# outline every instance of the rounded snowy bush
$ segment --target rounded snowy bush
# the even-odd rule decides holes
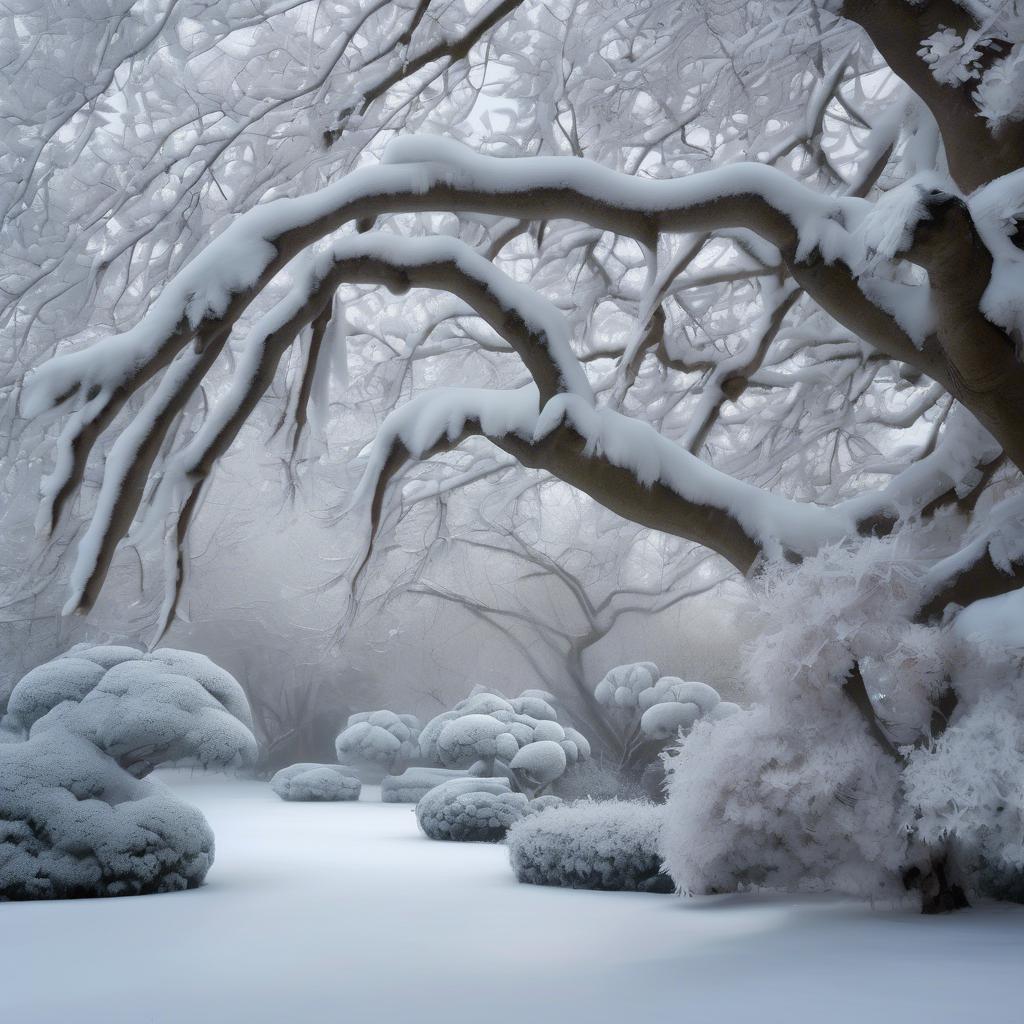
[[[183,889],[199,885],[213,860],[213,836],[201,812],[177,800],[165,787],[140,780],[158,765],[179,763],[229,768],[255,758],[256,748],[248,705],[235,679],[199,654],[167,650],[145,654],[131,648],[80,645],[68,654],[30,672],[16,685],[2,726],[6,741],[0,744],[0,898],[27,899],[130,895]]]
[[[399,775],[387,775],[381,783],[381,798],[383,802],[416,804],[427,793],[439,785],[452,779],[464,778],[468,775],[465,771],[429,767],[410,767]]]
[[[513,870],[519,882],[575,888],[668,893],[674,889],[671,880],[662,872],[659,848],[664,809],[654,804],[613,800],[601,802],[583,801],[570,805],[555,806],[522,818],[510,827],[507,840]]]
[[[187,764],[220,767],[236,766],[254,761],[257,750],[248,703],[238,681],[204,656],[190,652],[162,649],[148,654],[131,648],[82,645],[26,674],[12,690],[4,725],[32,736],[54,727],[80,735],[102,749],[137,778],[148,774],[156,765]]]
[[[339,762],[354,766],[366,781],[378,782],[386,775],[418,758],[420,753],[419,741],[420,725],[416,716],[395,713],[387,710],[353,714],[348,720],[346,728],[338,735],[335,746]]]
[[[451,780],[434,788],[419,801],[416,808],[417,824],[428,838],[438,840],[496,842],[502,840],[511,825],[527,813],[530,802],[524,794],[513,792],[507,779],[464,778]]]
[[[54,728],[23,742],[0,744],[0,899],[54,899],[78,897],[135,895],[193,888],[201,883],[214,859],[214,836],[202,814],[161,785],[136,779],[85,738]]]
[[[525,690],[519,697],[508,699],[499,694],[478,687],[465,699],[428,722],[420,734],[421,754],[425,760],[451,768],[462,768],[479,777],[505,777],[518,789],[533,798],[559,778],[569,767],[589,758],[591,753],[589,742],[576,730],[558,723],[552,695],[540,690]]]
[[[352,775],[352,770],[346,766],[328,764],[298,763],[279,770],[270,780],[271,789],[282,799],[288,801],[347,801],[358,800],[361,789],[361,781]]]

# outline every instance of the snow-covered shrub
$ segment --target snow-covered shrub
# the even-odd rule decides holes
[[[386,802],[415,804],[428,792],[437,786],[452,779],[467,777],[468,772],[457,770],[418,766],[408,768],[399,775],[388,775],[381,782],[381,801]]]
[[[567,802],[590,798],[596,800],[637,800],[643,798],[643,791],[640,783],[635,776],[620,771],[618,766],[597,757],[570,767],[556,782],[552,788],[555,793]]]
[[[258,752],[251,730],[251,714],[243,691],[233,677],[200,654],[164,649],[147,654],[131,648],[82,645],[26,674],[13,688],[4,725],[31,737],[53,729],[80,735],[109,755],[136,777],[146,776],[156,765],[191,764],[224,768],[251,762]]]
[[[576,888],[657,892],[671,892],[672,881],[661,872],[660,837],[664,808],[655,804],[614,800],[601,802],[583,801],[570,805],[556,806],[522,818],[510,828],[507,839],[513,871],[520,882]]]
[[[472,776],[508,778],[513,787],[533,796],[543,790],[563,774],[567,767],[590,757],[590,746],[585,737],[572,727],[558,724],[552,695],[540,690],[526,690],[518,697],[510,699],[478,686],[467,698],[428,722],[420,734],[421,753],[428,762],[452,769],[467,769]]]
[[[354,767],[366,782],[378,782],[386,775],[402,769],[419,758],[420,752],[419,744],[420,724],[416,716],[396,713],[385,710],[350,715],[346,727],[336,738],[336,752],[340,763]]]
[[[109,671],[117,669],[115,676],[123,687],[132,679],[138,679],[145,688],[150,689],[166,685],[168,676],[189,680],[200,687],[226,711],[250,731],[253,725],[251,712],[244,691],[234,677],[203,655],[194,652],[164,648],[147,653],[125,646],[78,644],[64,654],[30,671],[16,684],[9,698],[5,723],[8,727],[28,731],[35,722],[64,701],[80,702],[99,685]]]
[[[270,780],[271,789],[282,799],[288,801],[345,801],[358,800],[361,789],[360,779],[352,777],[347,766],[328,764],[298,763],[279,770]]]
[[[894,744],[928,732],[926,712],[942,681],[943,645],[939,631],[912,626],[906,609],[915,603],[918,583],[897,538],[868,541],[855,548],[829,548],[797,567],[773,566],[761,576],[758,608],[761,636],[748,653],[745,677],[757,705],[716,720],[699,720],[669,759],[668,801],[662,853],[667,867],[681,891],[699,893],[758,887],[785,890],[838,890],[867,896],[901,893],[901,876],[913,851],[907,812],[900,802],[902,762]],[[890,742],[865,715],[864,701],[871,703],[894,739]],[[860,705],[853,690],[856,666],[864,676]]]
[[[162,785],[133,778],[112,759],[82,737],[55,728],[23,742],[0,744],[0,899],[53,899],[77,897],[134,895],[192,888],[201,883],[214,859],[214,837],[201,812],[176,798]]]
[[[139,779],[161,763],[196,763],[224,768],[254,758],[257,744],[248,727],[249,710],[237,681],[201,656],[179,651],[158,651],[149,656],[130,648],[82,646],[27,674],[13,690],[4,729],[15,741],[0,744],[0,897],[18,899],[126,895],[182,889],[199,885],[213,860],[213,835],[199,811],[177,800],[166,788]]]
[[[416,805],[417,824],[428,838],[438,840],[495,842],[503,839],[509,827],[528,812],[530,802],[526,795],[512,791],[509,781],[503,778],[466,778],[450,780],[432,789]]]
[[[975,603],[958,615],[949,629],[951,644],[946,653],[959,703],[947,729],[931,743],[910,752],[903,778],[907,820],[923,843],[948,850],[959,880],[969,891],[982,895],[1024,901],[1024,691],[1021,686],[1024,670],[1024,593],[1017,592]]]
[[[700,718],[721,718],[738,711],[738,706],[722,700],[714,688],[701,682],[689,682],[673,676],[661,676],[657,665],[651,662],[639,662],[613,667],[594,688],[595,699],[609,711],[622,733],[622,762],[619,770],[640,777],[654,765],[656,772],[656,789],[660,784],[661,775],[657,759],[668,741],[675,739],[681,730],[689,729]]]

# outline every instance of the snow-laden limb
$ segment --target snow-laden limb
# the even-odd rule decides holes
[[[412,138],[395,141],[383,167],[357,172],[312,196],[269,203],[238,220],[177,276],[146,319],[129,333],[102,340],[85,351],[55,357],[31,374],[22,393],[22,410],[36,415],[78,393],[46,491],[56,515],[83,474],[90,448],[132,392],[160,371],[163,375],[139,413],[121,433],[107,459],[97,507],[79,547],[67,611],[91,606],[117,546],[134,518],[149,474],[173,421],[217,357],[238,317],[290,258],[348,220],[388,212],[440,209],[506,213],[514,196],[517,216],[560,213],[639,238],[650,249],[650,238],[665,230],[704,230],[739,226],[756,232],[778,247],[800,287],[888,356],[906,359],[960,394],[1016,461],[1024,445],[1014,413],[1024,382],[1001,329],[976,312],[988,279],[984,258],[968,276],[949,268],[969,256],[976,231],[969,210],[960,198],[913,178],[888,191],[883,208],[856,197],[826,197],[771,166],[733,164],[680,180],[648,180],[562,157],[506,159],[481,156],[448,139]],[[749,486],[710,474],[702,464],[681,465],[677,448],[646,425],[608,409],[595,409],[584,373],[568,345],[568,331],[559,313],[458,241],[437,239],[411,242],[384,235],[364,241],[345,237],[303,265],[299,287],[260,323],[236,386],[160,482],[153,519],[181,501],[176,542],[181,547],[199,486],[266,390],[282,353],[300,330],[325,308],[340,281],[385,283],[399,291],[412,284],[443,288],[465,297],[517,352],[531,371],[543,409],[523,449],[524,431],[503,427],[506,450],[527,465],[539,464],[589,492],[608,491],[611,507],[636,519],[636,506],[647,506],[646,525],[691,519],[686,536],[713,547],[745,571],[761,552],[802,554],[837,536],[840,514],[807,516],[791,502],[780,503]],[[559,443],[553,428],[564,426],[586,456],[598,451],[614,466],[629,469],[645,487],[657,481],[693,507],[659,510],[661,502],[621,496],[623,479],[595,483],[603,467],[574,466],[579,450],[544,459]],[[889,307],[896,287],[934,297],[938,333],[923,338]],[[929,286],[881,280],[880,303],[868,298],[876,268],[901,257],[928,269]],[[798,291],[789,287],[744,365],[756,365]],[[728,375],[694,424],[685,444],[699,446],[728,391]],[[967,345],[958,327],[973,307],[978,321]],[[794,522],[789,539],[778,536],[779,519]],[[708,509],[726,513],[710,525]],[[660,462],[656,474],[641,463]],[[512,413],[521,428],[523,409]]]
[[[694,230],[706,219],[708,228],[746,225],[744,215],[751,214],[771,240],[780,242],[805,229],[814,245],[822,223],[846,213],[854,220],[868,212],[870,205],[859,199],[834,200],[813,191],[780,171],[758,164],[734,165],[673,182],[642,179],[568,157],[495,158],[480,155],[452,140],[423,136],[398,139],[388,146],[382,166],[361,169],[309,196],[276,200],[254,208],[230,225],[167,284],[144,318],[132,330],[104,338],[81,350],[54,357],[31,373],[21,399],[25,416],[38,416],[78,392],[98,388],[119,389],[140,373],[149,376],[192,337],[214,324],[236,319],[263,286],[301,250],[351,220],[391,213],[444,209],[538,217],[567,216],[642,238],[662,230]]]
[[[5,722],[32,737],[52,731],[84,737],[136,777],[142,777],[159,764],[198,763],[208,767],[230,767],[254,761],[257,753],[249,707],[240,686],[232,677],[203,656],[191,652],[166,649],[147,654],[131,648],[80,645],[63,656],[29,672],[13,689]]]
[[[1024,573],[1024,495],[1014,493],[996,504],[985,518],[971,528],[957,551],[933,563],[921,577],[921,601],[916,613],[918,620],[929,621],[940,617],[952,601],[965,606],[985,598],[994,598],[1020,587]]]
[[[75,897],[136,895],[193,888],[201,883],[214,859],[213,835],[201,812],[175,798],[164,786],[132,777],[97,747],[80,736],[55,727],[22,742],[0,744],[0,899],[62,899]]]
[[[561,313],[522,283],[513,280],[456,238],[412,239],[378,232],[339,239],[321,254],[305,253],[291,265],[292,283],[286,295],[252,327],[228,393],[219,399],[193,438],[164,462],[147,516],[151,527],[161,526],[172,509],[179,508],[177,537],[179,547],[193,515],[197,494],[217,458],[223,455],[270,385],[283,354],[307,325],[314,322],[314,338],[320,339],[332,316],[332,297],[341,283],[382,283],[398,293],[416,286],[446,290],[461,298],[502,336],[523,360],[545,397],[564,389],[592,401],[589,384],[569,344],[569,329]],[[90,605],[107,572],[116,544],[129,526],[141,500],[144,485],[174,419],[197,388],[227,339],[224,333],[198,351],[190,348],[174,357],[152,395],[119,436],[107,456],[96,508],[78,547],[65,614]],[[81,416],[76,412],[58,444],[58,459],[44,486],[45,519],[49,524],[60,510],[71,486],[81,478],[89,446],[83,440]],[[112,393],[124,384],[115,368],[105,391]]]
[[[434,840],[493,842],[501,841],[512,824],[528,813],[529,801],[526,795],[512,791],[507,779],[466,778],[447,781],[433,788],[416,805],[417,824],[427,837]]]
[[[396,713],[387,710],[357,713],[349,717],[346,727],[336,738],[335,747],[339,762],[344,765],[351,765],[365,781],[379,782],[383,777],[417,760],[420,754],[419,742],[420,724],[416,716]]]
[[[433,788],[452,779],[468,777],[466,771],[425,766],[414,766],[406,769],[399,775],[386,775],[381,782],[381,801],[391,803],[406,803],[415,804]]]
[[[298,763],[281,769],[270,779],[270,786],[281,799],[287,801],[350,801],[360,799],[361,781],[352,775],[352,769],[342,765],[307,763]]]
[[[85,349],[54,357],[30,374],[21,400],[24,415],[37,416],[80,391],[121,389],[137,376],[148,379],[194,336],[223,331],[293,256],[348,221],[382,214],[435,209],[473,211],[531,217],[569,217],[646,240],[660,232],[748,226],[801,260],[820,245],[827,260],[844,259],[852,269],[863,264],[867,251],[859,227],[873,205],[856,197],[834,198],[817,193],[779,170],[760,164],[734,164],[679,180],[650,180],[627,175],[584,161],[561,157],[502,158],[482,156],[452,140],[434,137],[406,137],[389,144],[383,166],[359,170],[309,196],[271,201],[238,218],[170,281],[145,317],[131,331],[102,339]]]
[[[408,402],[386,418],[367,452],[366,467],[352,506],[370,506],[368,545],[378,521],[384,489],[408,458],[420,459],[454,447],[472,435],[480,435],[528,465],[546,469],[581,489],[609,508],[646,525],[706,544],[745,572],[759,555],[810,554],[824,544],[858,534],[858,522],[853,510],[824,507],[783,498],[714,469],[657,431],[652,425],[566,394],[556,395],[538,413],[535,387],[503,392],[475,389],[435,389]]]
[[[660,837],[665,812],[664,807],[640,802],[587,800],[548,809],[520,819],[509,830],[507,841],[512,868],[518,881],[533,884],[614,891],[672,892],[672,880],[661,872]]]

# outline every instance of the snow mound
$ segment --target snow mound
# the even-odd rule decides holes
[[[279,770],[270,780],[271,789],[282,799],[288,801],[343,801],[358,800],[361,789],[360,780],[352,776],[352,769],[343,765],[298,763]]]
[[[134,895],[180,890],[199,886],[214,860],[214,836],[200,811],[176,799],[163,785],[133,778],[106,754],[82,737],[54,727],[22,742],[0,744],[0,898],[11,900]]]
[[[458,778],[466,778],[465,771],[428,767],[410,767],[399,775],[387,775],[381,782],[381,801],[391,803],[418,803],[426,793],[445,782]]]
[[[434,840],[496,842],[502,840],[511,826],[528,812],[529,800],[524,794],[512,792],[508,779],[463,778],[450,780],[434,788],[423,797],[416,806],[417,823],[427,837]]]
[[[575,888],[655,892],[667,893],[673,890],[672,882],[661,870],[659,847],[664,808],[653,804],[615,800],[604,802],[583,801],[570,805],[554,806],[522,818],[508,832],[509,855],[516,878],[521,882]]]

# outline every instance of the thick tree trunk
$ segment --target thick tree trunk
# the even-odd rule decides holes
[[[917,867],[910,868],[904,875],[904,882],[908,889],[918,889],[921,897],[921,910],[923,914],[940,914],[970,907],[963,888],[952,879],[947,856],[944,852],[934,855],[927,869],[923,871]]]

